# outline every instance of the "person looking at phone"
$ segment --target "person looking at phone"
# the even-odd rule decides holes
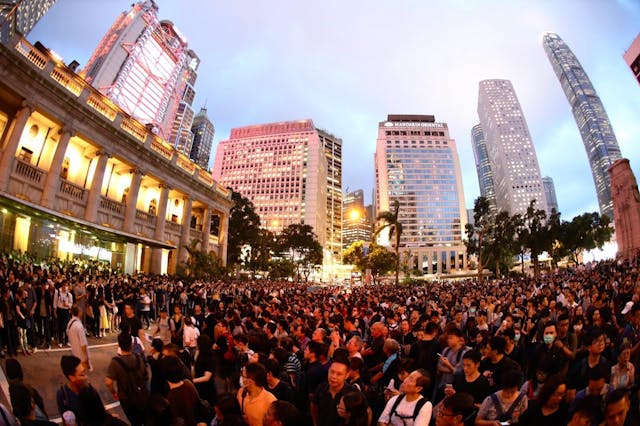
[[[462,358],[467,349],[465,345],[462,331],[457,328],[450,328],[447,333],[447,346],[442,352],[438,354],[439,358],[437,366],[438,384],[435,390],[436,392],[434,400],[439,400],[442,398],[445,385],[453,383],[454,373],[458,372],[462,372]]]
[[[506,339],[502,336],[494,336],[490,338],[487,347],[487,356],[480,364],[480,371],[487,379],[493,392],[503,387],[501,381],[504,373],[509,370],[520,371],[520,365],[505,355]]]
[[[463,392],[472,396],[474,400],[474,404],[479,408],[484,399],[490,394],[490,386],[486,377],[479,372],[479,367],[481,359],[481,353],[475,350],[469,350],[463,356],[463,373],[455,373],[452,386],[445,385],[444,393],[447,398],[457,393]]]
[[[500,380],[501,386],[499,390],[485,398],[478,412],[475,423],[476,426],[498,426],[508,424],[517,423],[520,415],[528,408],[528,400],[526,395],[519,391],[519,386],[522,379],[522,374],[517,370],[507,370],[503,374]]]

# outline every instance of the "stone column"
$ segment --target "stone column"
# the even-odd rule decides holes
[[[445,251],[446,255],[445,260],[446,272],[449,273],[451,272],[451,251],[452,250],[448,249]]]
[[[220,216],[220,221],[218,239],[218,256],[221,266],[226,266],[227,262],[227,239],[229,223],[229,215],[222,213]]]
[[[168,199],[170,188],[164,184],[160,184],[161,191],[157,209],[156,224],[154,234],[154,239],[163,242],[165,241],[165,231],[166,215],[168,203]],[[162,256],[162,248],[153,248],[152,251],[151,268],[151,272],[157,274],[161,274]]]
[[[85,211],[85,220],[95,223],[97,219],[97,212],[100,201],[102,185],[107,164],[110,154],[104,151],[96,153],[100,156],[94,173],[89,192],[86,210]]]
[[[131,169],[132,177],[131,183],[126,198],[125,214],[122,231],[132,233],[134,228],[137,201],[142,178],[144,174],[144,171],[137,169]]]
[[[463,253],[463,264],[462,266],[463,270],[467,270],[468,266],[468,262],[466,249]]]
[[[456,271],[458,270],[460,266],[459,263],[459,251],[457,248],[455,251],[455,261],[454,266]]]
[[[57,194],[59,187],[61,169],[69,142],[71,137],[75,136],[75,130],[66,126],[59,131],[60,136],[50,167],[45,180],[43,193],[41,200],[41,206],[48,208],[53,208],[56,194]]]
[[[201,247],[204,252],[209,252],[209,246],[211,222],[211,208],[205,207],[203,211],[203,228],[202,226],[203,239]]]
[[[184,202],[182,222],[181,233],[181,239],[179,247],[179,253],[178,262],[186,262],[188,255],[186,248],[190,245],[190,226],[192,210],[192,200],[187,196],[183,197]]]
[[[11,175],[17,149],[26,124],[34,109],[32,105],[23,100],[22,107],[16,114],[12,131],[8,138],[3,150],[0,160],[0,191],[5,191],[8,185],[9,179]]]
[[[437,258],[436,264],[437,274],[441,274],[442,272],[442,257],[441,252],[440,250],[436,250],[436,260]]]

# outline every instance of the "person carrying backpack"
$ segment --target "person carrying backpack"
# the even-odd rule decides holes
[[[378,420],[378,425],[409,426],[424,426],[428,425],[431,419],[432,411],[432,404],[420,393],[425,389],[429,388],[430,379],[422,370],[417,370],[408,375],[400,386],[400,394],[389,399],[381,415]]]
[[[140,355],[133,353],[133,341],[132,337],[129,333],[123,332],[118,337],[118,343],[120,350],[120,355],[113,358],[109,365],[105,379],[105,384],[112,394],[115,400],[119,400],[124,411],[132,426],[142,425],[146,423],[145,421],[146,413],[149,397],[149,391],[147,386],[148,374],[145,362]]]

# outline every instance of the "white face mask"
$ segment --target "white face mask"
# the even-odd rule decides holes
[[[574,325],[574,327],[573,327],[575,332],[580,332],[584,326],[576,324],[578,325]]]

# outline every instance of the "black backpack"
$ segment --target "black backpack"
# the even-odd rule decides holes
[[[392,416],[394,415],[402,420],[404,425],[405,420],[411,420],[415,421],[420,411],[427,401],[428,402],[427,398],[423,397],[418,400],[414,408],[414,413],[410,416],[403,416],[397,413],[397,408],[402,401],[406,395],[401,393],[396,399],[391,409],[389,416],[389,422]]]
[[[112,358],[120,365],[127,375],[127,381],[124,383],[118,383],[118,387],[122,387],[126,392],[128,402],[142,413],[146,411],[148,407],[149,399],[150,394],[146,384],[146,381],[141,371],[144,366],[140,356],[136,354],[136,365],[134,368],[128,367],[125,362],[118,356]]]

